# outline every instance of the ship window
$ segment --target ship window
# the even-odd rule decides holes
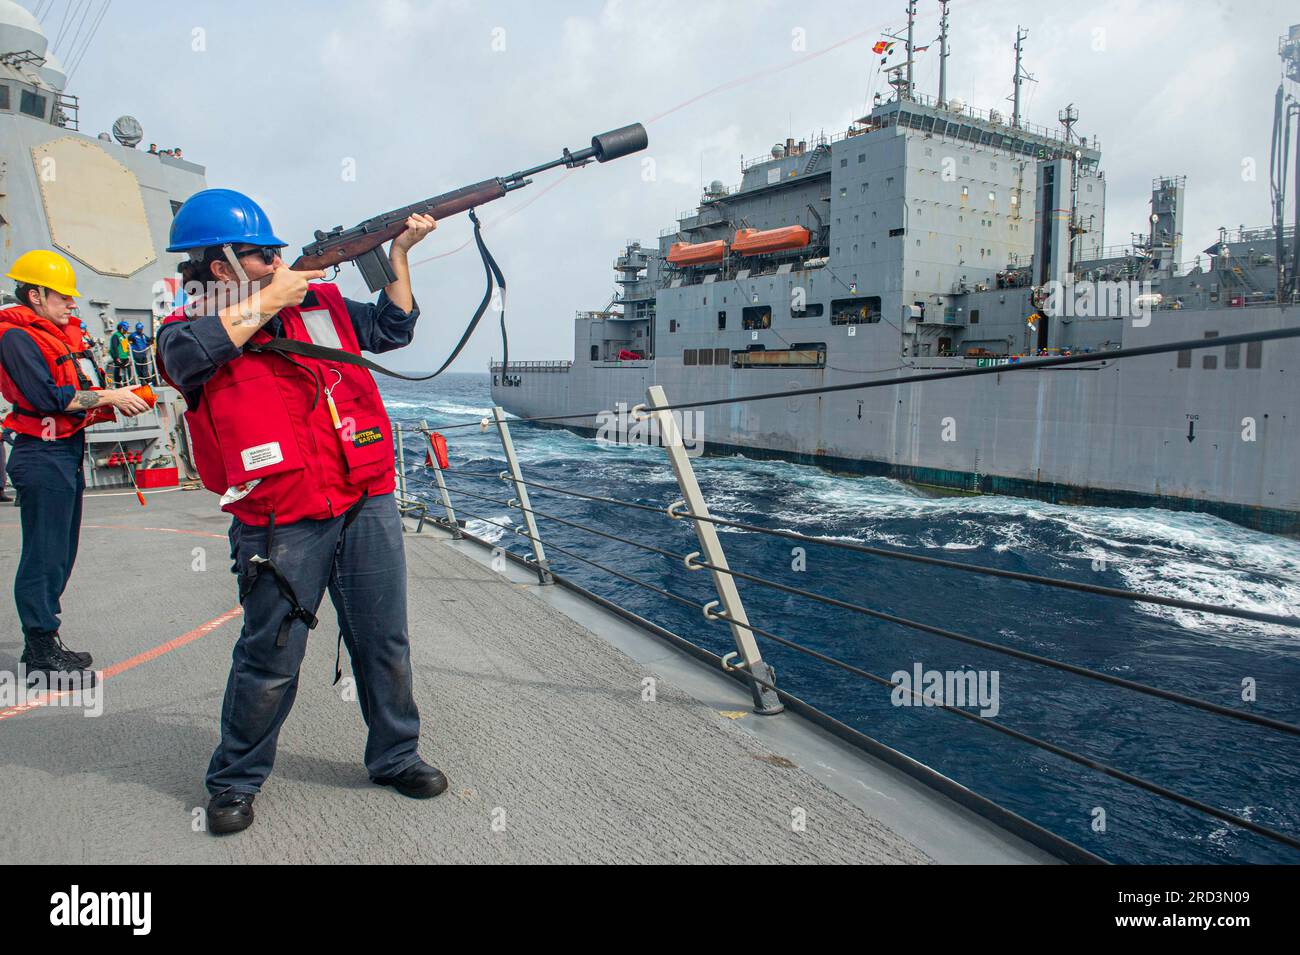
[[[1249,369],[1257,369],[1261,368],[1262,349],[1262,342],[1255,342],[1247,343],[1246,358],[1246,367]]]
[[[0,109],[7,110],[11,109],[10,102],[10,91],[8,85],[0,84]]]
[[[34,91],[22,90],[20,100],[20,112],[41,119],[45,118],[45,114],[47,101],[45,97],[39,96]]]
[[[718,348],[714,350],[714,364],[720,366],[730,364],[729,355],[729,350],[726,348]]]
[[[731,353],[731,364],[736,368],[793,367],[826,367],[826,342],[812,342],[810,343],[796,343],[785,349],[769,350],[758,346],[742,352],[738,351]]]
[[[892,229],[889,232],[890,237],[898,237],[903,235],[905,231],[902,227],[898,228]]]
[[[881,313],[881,298],[877,296],[870,297],[842,299],[832,301],[831,324],[859,324],[880,322]]]
[[[697,364],[697,349],[685,349],[682,354],[683,365],[688,366],[692,366]]]
[[[969,324],[978,324],[980,320],[980,309],[972,309],[970,313]]]
[[[847,165],[847,158],[842,158],[840,162],[840,164],[841,168],[845,168]]]
[[[1190,350],[1182,350],[1177,353],[1177,363],[1176,367],[1180,369],[1190,369],[1192,361],[1192,354]]]
[[[859,164],[865,163],[865,153],[859,153],[857,160]]]
[[[1224,369],[1236,369],[1240,368],[1240,345],[1230,345],[1225,347],[1225,354]]]
[[[677,321],[674,319],[670,319],[669,326],[669,332],[674,333],[677,331],[678,325]]]
[[[771,327],[771,306],[762,305],[743,308],[742,325],[744,330],[765,329]]]
[[[1216,355],[1202,355],[1203,369],[1212,370],[1217,368],[1217,361],[1218,359]]]
[[[717,315],[717,328],[720,330],[726,330],[727,312],[724,310],[720,310]]]
[[[713,349],[705,348],[698,350],[698,365],[712,365],[714,352]]]
[[[183,202],[172,200],[170,202],[171,210],[173,217],[178,213],[183,204]]]
[[[802,310],[791,309],[791,314],[792,318],[820,317],[823,313],[823,305],[820,303],[811,303],[806,305]]]
[[[591,354],[590,356],[590,360],[595,361],[599,360],[599,345],[592,345],[590,350]]]

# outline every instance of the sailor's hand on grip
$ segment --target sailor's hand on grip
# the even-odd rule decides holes
[[[273,314],[283,307],[300,305],[307,293],[309,282],[326,277],[326,273],[321,270],[294,271],[286,265],[281,265],[273,271],[271,281],[260,293],[262,307],[261,311]]]

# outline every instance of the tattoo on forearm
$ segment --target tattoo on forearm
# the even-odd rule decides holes
[[[100,396],[96,392],[90,391],[76,391],[74,395],[74,403],[76,407],[84,409],[90,409],[99,406]]]

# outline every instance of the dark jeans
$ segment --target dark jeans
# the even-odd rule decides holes
[[[126,386],[129,380],[129,364],[124,360],[122,361],[114,361],[112,367],[114,383],[114,387],[119,388]]]
[[[141,384],[152,383],[149,367],[149,363],[147,358],[136,358],[134,362],[136,371],[137,378]]]
[[[368,499],[345,531],[343,516],[328,520],[307,520],[275,527],[272,557],[303,606],[315,614],[328,587],[351,662],[361,713],[369,729],[364,762],[371,776],[393,776],[418,762],[419,715],[413,696],[407,617],[406,567],[401,521],[393,494]],[[255,574],[251,556],[266,556],[267,528],[247,525],[235,518],[230,531],[235,570],[240,576],[244,621],[234,652],[221,715],[221,741],[212,757],[205,782],[212,795],[228,789],[256,793],[272,770],[278,735],[294,701],[309,633],[305,623],[294,620],[284,646],[276,646],[278,632],[290,606],[269,569]]]
[[[71,574],[78,550],[83,495],[85,484],[82,463],[85,441],[83,431],[69,439],[47,441],[28,435],[18,435],[9,456],[7,471],[18,493],[22,534],[22,549],[14,585],[15,602],[24,634],[58,631],[60,626],[61,598]]]

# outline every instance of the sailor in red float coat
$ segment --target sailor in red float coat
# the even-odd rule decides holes
[[[207,489],[221,495],[221,506],[233,515],[229,538],[244,616],[221,711],[221,740],[207,768],[208,830],[217,835],[243,830],[253,823],[253,799],[272,770],[278,735],[293,703],[308,636],[327,588],[337,612],[341,642],[346,643],[363,718],[369,728],[364,761],[372,780],[412,797],[430,797],[446,790],[446,777],[418,756],[420,720],[414,697],[407,626],[405,549],[394,490],[394,463],[389,421],[370,372],[347,363],[257,349],[278,336],[356,353],[386,351],[410,343],[418,313],[411,291],[407,251],[436,226],[428,216],[413,216],[388,251],[396,279],[373,305],[348,301],[317,271],[294,272],[285,266],[265,214],[249,197],[214,188],[192,196],[174,218],[170,250],[190,254],[181,269],[185,282],[268,282],[242,301],[217,311],[195,307],[164,322],[156,337],[159,372],[185,395],[194,462]]]

